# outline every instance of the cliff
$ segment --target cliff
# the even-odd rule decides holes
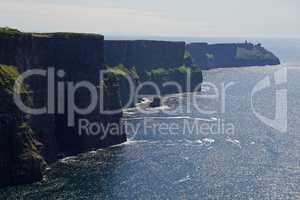
[[[0,187],[11,184],[24,183],[30,183],[42,179],[42,172],[45,166],[45,162],[37,148],[35,141],[34,134],[29,124],[29,120],[27,116],[19,110],[12,100],[14,83],[19,74],[16,68],[9,66],[0,65],[0,95],[1,99],[0,112],[0,128],[1,132],[0,137]],[[32,103],[31,94],[29,88],[23,84],[21,92],[22,97],[28,105]]]
[[[103,91],[104,95],[103,102],[105,111],[120,108],[120,99],[119,86],[116,77],[110,77],[103,80],[99,80],[99,70],[106,69],[104,65],[103,42],[103,36],[94,34],[60,33],[50,33],[46,34],[34,33],[22,33],[16,30],[10,29],[0,29],[0,64],[12,65],[16,67],[21,73],[28,69],[46,69],[53,66],[55,74],[54,84],[55,94],[58,92],[57,86],[58,82],[62,82],[66,85],[62,92],[66,95],[70,92],[66,88],[67,82],[78,83],[82,81],[88,81],[95,86],[99,86],[100,81],[104,83]],[[91,123],[96,122],[103,125],[115,124],[119,126],[119,130],[123,129],[120,122],[122,116],[121,112],[109,115],[99,113],[100,102],[91,114],[82,115],[75,114],[75,126],[71,127],[67,126],[67,122],[68,118],[67,109],[74,109],[74,106],[70,106],[67,97],[62,98],[55,95],[54,99],[55,105],[59,104],[65,106],[65,110],[64,114],[58,113],[57,109],[52,113],[36,116],[32,116],[31,126],[37,137],[44,145],[42,152],[44,158],[48,161],[55,161],[59,154],[65,155],[78,153],[89,149],[109,146],[123,142],[127,139],[125,135],[122,131],[122,135],[110,134],[105,137],[103,131],[95,136],[88,134],[79,135],[79,127],[78,120],[82,118],[89,120]],[[32,94],[33,104],[36,109],[45,106],[49,97],[47,87],[47,77],[38,77],[26,82],[32,89]],[[90,102],[89,93],[81,88],[75,95],[75,102],[81,108],[86,107]],[[65,72],[63,77],[55,76],[59,73],[59,69]]]
[[[152,81],[159,87],[162,94],[178,93],[179,91],[172,87],[163,87],[163,84],[170,81],[175,81],[183,88],[182,92],[187,92],[187,70],[190,70],[191,74],[191,85],[192,89],[199,85],[202,81],[202,73],[200,69],[192,66],[191,55],[185,51],[185,42],[152,41],[146,40],[139,40],[135,41],[105,41],[104,46],[105,64],[111,68],[115,69],[129,75],[132,79],[134,83],[134,92],[141,82]],[[130,93],[128,85],[122,76],[119,76],[123,93],[122,98],[123,105],[129,98],[128,93]],[[144,87],[141,91],[142,94],[154,94],[153,88]]]
[[[185,43],[183,42],[154,41],[147,40],[127,41],[104,41],[104,52],[105,62],[107,65],[114,66],[122,64],[126,67],[135,67],[138,72],[143,72],[154,68],[165,67],[178,67],[182,65],[184,57],[183,56],[185,52]]]
[[[118,82],[120,86],[120,95],[122,107],[134,107],[136,102],[133,99],[135,96],[131,94],[135,94],[136,89],[142,81],[140,77],[138,72],[137,72],[135,67],[125,67],[124,65],[120,64],[119,65],[113,66],[108,66],[112,71]],[[132,86],[130,83],[126,77],[128,77],[132,82]]]
[[[264,48],[260,44],[254,45],[250,43],[230,44],[219,44],[197,43],[191,43],[186,46],[187,51],[191,54],[193,63],[194,65],[198,65],[202,67],[207,69],[219,67],[230,67],[253,66],[276,65],[280,64],[280,60],[272,53]]]

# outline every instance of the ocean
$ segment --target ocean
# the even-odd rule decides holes
[[[300,78],[300,40],[286,39],[253,39],[248,41],[260,42],[263,46],[272,51],[281,58],[282,62],[281,66],[275,66],[215,69],[204,72],[204,81],[202,94],[180,94],[170,97],[164,106],[154,109],[152,113],[144,114],[139,112],[127,114],[123,121],[126,126],[129,142],[106,149],[101,149],[62,159],[50,166],[43,181],[29,185],[12,187],[0,189],[0,199],[99,199],[103,200],[124,199],[214,199],[243,200],[272,199],[277,200],[300,199],[300,86],[298,82]],[[245,40],[234,38],[198,38],[197,41],[207,41],[211,43],[222,42],[237,42]],[[195,38],[164,38],[168,40],[174,40],[195,41]]]

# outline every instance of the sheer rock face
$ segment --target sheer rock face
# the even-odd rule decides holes
[[[143,72],[154,68],[165,67],[178,67],[182,65],[184,61],[185,46],[185,42],[178,42],[156,41],[143,40],[131,41],[110,41],[108,40],[104,42],[104,46],[105,64],[112,66],[122,64],[126,67],[136,67],[138,72]]]
[[[56,33],[42,34],[14,32],[12,33],[0,32],[0,64],[15,65],[21,73],[28,69],[48,69],[48,67],[54,67],[55,77],[54,86],[56,87],[55,92],[57,95],[57,87],[58,81],[64,82],[67,87],[66,81],[71,81],[75,84],[82,81],[88,81],[98,88],[101,81],[103,81],[105,86],[102,91],[104,94],[103,102],[105,110],[120,108],[120,99],[118,82],[113,76],[104,80],[100,80],[100,75],[99,70],[105,69],[104,64],[103,36],[92,34]],[[44,144],[43,155],[47,161],[55,161],[60,153],[64,155],[77,153],[94,148],[99,148],[121,143],[125,141],[126,137],[124,132],[120,135],[109,135],[103,138],[103,131],[94,136],[85,132],[80,135],[78,120],[84,119],[106,125],[113,124],[122,130],[120,120],[122,115],[121,111],[115,114],[107,115],[99,113],[100,101],[92,113],[85,115],[75,115],[75,127],[67,127],[67,95],[64,100],[56,95],[54,98],[56,107],[59,102],[65,105],[65,114],[58,114],[56,109],[55,114],[48,114],[36,116],[32,116],[32,129],[37,134],[40,141]],[[33,91],[33,104],[36,109],[47,105],[47,77],[35,77],[27,81]],[[75,102],[82,108],[86,107],[90,102],[90,95],[86,89],[80,89],[75,96]],[[66,73],[62,78],[57,76],[58,70],[62,70]],[[64,90],[66,96],[68,91]]]
[[[191,43],[186,46],[187,51],[192,55],[193,64],[198,65],[202,67],[207,69],[219,67],[230,67],[253,66],[276,65],[280,64],[280,61],[275,55],[264,48],[260,44],[254,45],[250,43],[230,44],[218,44],[196,43]]]
[[[15,184],[20,184],[31,183],[42,179],[42,173],[45,167],[45,162],[37,148],[35,136],[30,126],[28,117],[17,108],[12,99],[14,83],[18,75],[17,69],[13,67],[9,66],[0,65],[0,97],[1,97],[0,114],[0,187]],[[27,105],[31,105],[30,91],[28,87],[22,86],[21,95]]]
[[[133,41],[119,40],[108,40],[104,42],[104,50],[105,64],[111,67],[119,65],[124,65],[126,69],[132,70],[132,68],[136,69],[138,80],[134,79],[134,82],[136,86],[145,81],[153,81],[160,89],[162,95],[176,93],[180,92],[174,87],[163,87],[164,83],[172,81],[178,83],[182,88],[182,92],[187,92],[187,76],[185,72],[181,73],[178,69],[184,65],[188,67],[192,68],[191,57],[186,53],[185,42],[154,41],[148,40],[137,40]],[[192,69],[191,80],[191,90],[202,82],[202,74],[200,69]],[[154,91],[152,87],[144,87],[141,91],[142,94],[153,94]],[[128,88],[124,88],[126,92],[123,93],[129,94]],[[153,71],[161,72],[163,73],[150,73]],[[130,99],[127,97],[123,99]]]

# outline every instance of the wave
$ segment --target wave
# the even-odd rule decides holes
[[[134,145],[141,143],[148,143],[151,141],[143,140],[138,140],[128,139],[126,142],[119,144],[111,146],[110,148],[119,147],[121,146]]]
[[[149,107],[143,110],[148,111],[159,111],[164,110],[168,110],[172,109],[168,106],[164,105],[163,106],[151,108],[152,107]]]
[[[178,184],[186,182],[191,180],[191,179],[190,175],[187,175],[187,176],[181,179],[174,182],[174,184]]]
[[[151,117],[143,117],[131,118],[127,118],[125,119],[124,117],[123,121],[139,120],[150,119],[166,119],[164,120],[173,119],[181,119],[196,120],[210,122],[217,121],[218,119],[214,117],[208,118],[201,118],[197,117],[197,118],[189,116],[174,116],[170,117],[164,116],[155,116]]]
[[[75,162],[78,157],[76,156],[68,156],[70,157],[66,157],[60,160],[59,161],[59,162],[64,163],[68,163]]]
[[[227,137],[226,142],[228,142],[237,146],[240,148],[242,148],[240,141],[235,139],[228,138]]]

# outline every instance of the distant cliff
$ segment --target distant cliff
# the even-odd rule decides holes
[[[261,46],[260,44],[256,45],[249,43],[225,44],[219,44],[197,43],[191,43],[186,46],[187,51],[191,54],[193,64],[200,66],[204,69],[204,68],[208,69],[218,67],[229,67],[252,66],[276,65],[280,64],[280,60],[272,53]]]
[[[154,41],[147,40],[127,41],[119,40],[121,41],[104,41],[104,55],[106,65],[112,68],[116,68],[125,72],[133,77],[136,86],[140,83],[148,81],[152,81],[157,84],[163,94],[169,94],[179,92],[173,87],[163,87],[163,84],[169,81],[177,82],[183,88],[183,92],[187,92],[187,73],[190,69],[191,75],[191,89],[197,87],[202,81],[202,73],[200,69],[193,67],[190,54],[186,53],[184,42]],[[126,94],[129,95],[128,87],[124,82],[123,87],[124,95],[122,95],[123,101],[129,98]],[[142,91],[143,94],[153,94],[154,90],[145,87]],[[120,78],[123,83],[125,79]]]
[[[185,42],[152,41],[148,40],[126,41],[127,40],[112,41],[106,40],[108,41],[104,41],[104,55],[106,64],[112,66],[122,64],[126,67],[135,67],[138,72],[143,72],[154,68],[165,67],[178,67],[183,64],[185,49]]]
[[[22,72],[28,69],[46,69],[53,66],[56,74],[60,70],[64,70],[65,74],[63,78],[55,78],[55,88],[58,81],[71,81],[75,84],[81,81],[88,81],[97,87],[103,80],[104,86],[104,95],[103,102],[105,110],[112,110],[120,107],[120,97],[119,86],[116,77],[111,76],[99,81],[99,70],[104,69],[103,36],[91,34],[61,33],[37,34],[39,33],[22,33],[16,30],[10,29],[0,29],[0,64],[11,65],[16,67],[18,71]],[[58,154],[69,154],[78,153],[93,148],[105,147],[123,142],[126,140],[125,134],[119,135],[109,135],[101,140],[100,138],[104,133],[101,132],[100,135],[94,136],[85,134],[79,136],[78,123],[78,119],[82,117],[92,122],[98,122],[103,125],[114,124],[118,124],[121,131],[123,129],[120,122],[122,116],[121,112],[115,114],[107,115],[99,114],[99,104],[95,111],[87,115],[76,115],[74,129],[67,126],[68,113],[62,114],[58,114],[56,110],[54,114],[46,114],[32,117],[30,124],[34,133],[42,143],[41,153],[47,161],[54,161],[58,158]],[[35,78],[28,83],[32,89],[32,96],[34,107],[41,107],[47,105],[47,78]],[[81,107],[86,107],[90,102],[89,94],[84,90],[79,90],[75,97],[75,102]],[[63,102],[62,104],[66,106],[68,105],[67,99],[60,99],[55,96],[55,102]],[[67,94],[67,90],[62,92]],[[11,129],[12,133],[15,130]]]

